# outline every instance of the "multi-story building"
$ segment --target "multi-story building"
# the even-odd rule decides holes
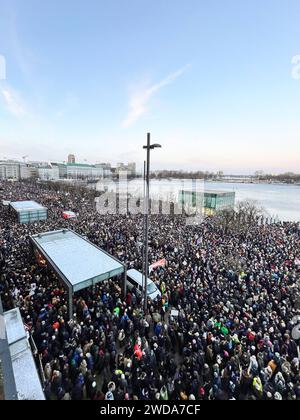
[[[67,178],[70,179],[85,179],[96,180],[104,177],[104,171],[102,167],[96,167],[96,165],[83,164],[79,164],[75,163],[73,164],[68,164],[66,165],[67,173]]]
[[[68,163],[71,164],[75,164],[76,162],[75,155],[73,154],[69,154],[68,157]]]
[[[116,168],[115,173],[118,174],[122,172],[126,172],[128,176],[135,176],[136,174],[136,164],[134,163],[128,163],[127,165],[123,163],[117,163],[117,167]]]
[[[51,162],[51,167],[53,168],[57,168],[59,175],[59,179],[66,179],[67,177],[67,164],[63,163],[62,163]]]
[[[128,172],[131,176],[135,176],[136,174],[136,163],[132,162],[130,163],[128,163],[127,168]]]
[[[49,164],[48,161],[29,161],[27,164],[28,166],[36,168],[42,167],[46,167]]]
[[[127,164],[129,165],[119,164],[117,168],[114,171],[109,163],[100,163],[95,165],[74,163],[64,163],[28,162],[29,163],[14,161],[0,161],[0,179],[7,180],[14,180],[38,178],[45,181],[50,180],[68,179],[81,180],[98,180],[102,178],[110,178],[113,173],[127,172],[128,175],[133,176],[135,175],[136,168],[135,163]]]
[[[112,176],[112,172],[111,165],[110,163],[100,163],[95,165],[96,168],[102,168],[103,170],[103,176],[106,178],[110,178]]]
[[[28,164],[16,161],[4,161],[0,162],[0,179],[7,180],[13,180],[28,179],[32,178],[37,177],[37,170],[35,167]]]
[[[59,167],[57,166],[48,165],[47,167],[38,168],[38,176],[40,180],[45,181],[55,181],[59,180],[60,177],[59,172]]]
[[[20,179],[26,179],[37,178],[38,176],[38,169],[36,166],[29,164],[20,164]]]
[[[0,179],[5,180],[19,180],[20,178],[20,162],[14,161],[10,160],[12,161],[1,161],[0,164]]]

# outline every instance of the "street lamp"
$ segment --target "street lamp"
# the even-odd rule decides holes
[[[147,145],[142,147],[147,150],[146,171],[146,200],[144,220],[144,253],[145,257],[144,266],[144,312],[146,315],[147,307],[147,290],[149,270],[148,265],[149,265],[148,258],[149,224],[149,195],[150,173],[150,151],[156,148],[160,148],[163,147],[159,144],[152,144],[151,146],[150,139],[150,132],[147,135]]]

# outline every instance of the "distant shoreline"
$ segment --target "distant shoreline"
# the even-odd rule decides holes
[[[300,187],[300,183],[297,182],[293,183],[282,182],[262,181],[246,181],[238,180],[240,181],[230,180],[222,180],[204,179],[204,182],[211,183],[237,184],[258,185],[265,185],[292,186],[296,186]],[[185,178],[171,177],[167,177],[165,178],[151,178],[151,181],[175,180],[180,181],[182,181],[196,179],[198,178]],[[133,179],[129,181],[135,181],[135,179]]]
[[[255,181],[243,181],[225,180],[205,180],[205,182],[225,183],[230,184],[239,184],[258,185],[275,185],[292,186],[296,186],[300,187],[300,183],[296,183],[276,182],[271,182],[263,181],[265,182]]]

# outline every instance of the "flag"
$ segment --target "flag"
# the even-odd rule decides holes
[[[166,259],[162,259],[156,262],[151,265],[150,264],[149,271],[150,272],[152,272],[155,268],[160,267],[165,267],[167,262]]]
[[[74,212],[70,211],[64,211],[62,215],[63,218],[66,219],[74,219],[76,218],[76,214]]]
[[[31,330],[31,326],[30,326],[24,322],[24,324],[23,322],[24,328],[26,332],[30,332]]]

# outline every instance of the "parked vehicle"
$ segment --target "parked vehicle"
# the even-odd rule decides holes
[[[135,287],[137,291],[140,295],[143,293],[143,274],[138,271],[134,269],[131,269],[127,271],[127,286],[129,290],[131,290]],[[147,281],[147,292],[148,298],[149,298],[153,301],[162,296],[160,291],[152,280],[148,278]]]

